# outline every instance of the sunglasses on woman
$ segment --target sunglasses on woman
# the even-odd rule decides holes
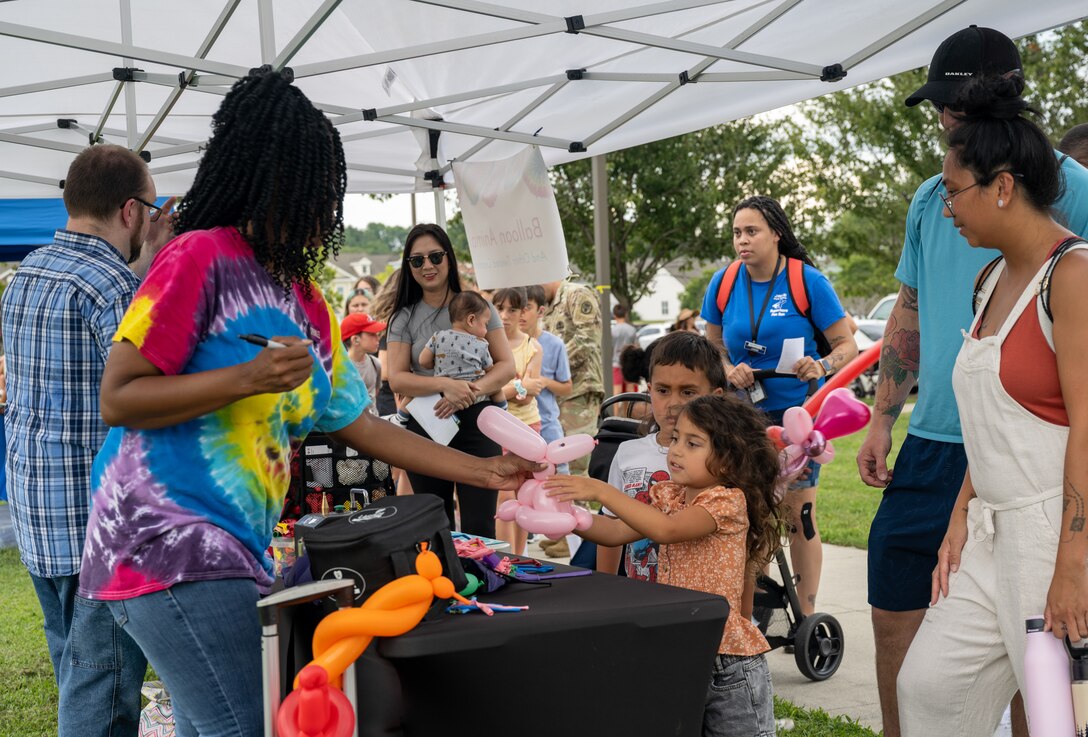
[[[433,265],[440,265],[446,256],[446,251],[435,251],[425,255],[415,255],[411,256],[407,259],[410,266],[415,269],[419,269],[423,266],[425,257]]]

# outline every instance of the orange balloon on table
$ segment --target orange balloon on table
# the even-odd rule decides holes
[[[441,562],[424,542],[416,561],[417,574],[401,577],[380,588],[358,608],[343,609],[326,616],[316,628],[313,643],[314,660],[300,671],[294,682],[294,690],[283,700],[277,716],[277,733],[282,737],[347,737],[351,734],[356,718],[346,697],[339,688],[343,671],[360,656],[375,636],[392,637],[407,633],[422,620],[435,597],[442,599],[454,598],[466,604],[470,603],[456,593],[453,582],[442,575]]]

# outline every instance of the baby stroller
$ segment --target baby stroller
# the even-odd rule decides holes
[[[757,589],[754,599],[753,616],[772,649],[793,645],[796,666],[804,676],[814,681],[826,680],[836,672],[844,654],[844,637],[842,627],[836,618],[829,614],[817,612],[807,616],[802,613],[794,579],[783,547],[774,554],[782,584],[767,575],[761,575],[757,580]],[[756,380],[782,376],[794,378],[792,374],[779,374],[774,371],[761,370],[753,372]],[[807,395],[812,395],[818,387],[817,381],[811,381]]]
[[[803,614],[788,561],[783,549],[779,549],[774,556],[783,584],[764,574],[758,578],[753,613],[772,650],[793,644],[796,664],[802,674],[814,682],[829,679],[841,664],[844,651],[844,639],[841,624],[832,616],[825,613]],[[605,400],[601,407],[598,420],[597,446],[590,457],[589,473],[594,479],[607,480],[612,460],[620,443],[640,436],[639,428],[642,423],[637,409],[641,403],[649,411],[650,396],[644,393],[623,393]],[[756,372],[757,379],[773,376],[773,372]]]

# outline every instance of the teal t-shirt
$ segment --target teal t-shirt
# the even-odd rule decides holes
[[[971,247],[955,228],[951,219],[943,216],[943,201],[938,195],[942,176],[938,175],[923,183],[916,192],[908,210],[904,246],[895,276],[902,283],[918,291],[921,351],[917,402],[911,414],[908,433],[935,441],[962,443],[958,412],[951,381],[953,367],[962,343],[961,330],[969,328],[972,317],[971,303],[975,277],[985,264],[1000,255],[998,251]],[[1066,192],[1056,205],[1058,221],[1082,237],[1088,234],[1088,171],[1070,157],[1061,162]]]

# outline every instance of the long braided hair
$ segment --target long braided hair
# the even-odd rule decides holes
[[[734,209],[733,213],[734,219],[739,211],[743,209],[753,209],[761,213],[767,222],[769,227],[779,236],[778,249],[780,254],[790,258],[798,259],[811,266],[815,266],[804,247],[798,240],[792,230],[789,220],[781,206],[774,198],[758,195],[743,199]]]
[[[300,284],[309,297],[311,285],[330,255],[338,252],[344,240],[343,199],[347,185],[347,170],[339,133],[292,82],[291,72],[275,72],[265,65],[235,83],[212,118],[212,133],[191,188],[179,205],[175,234],[227,225],[236,227],[252,247],[256,259],[287,292],[293,284]]]

